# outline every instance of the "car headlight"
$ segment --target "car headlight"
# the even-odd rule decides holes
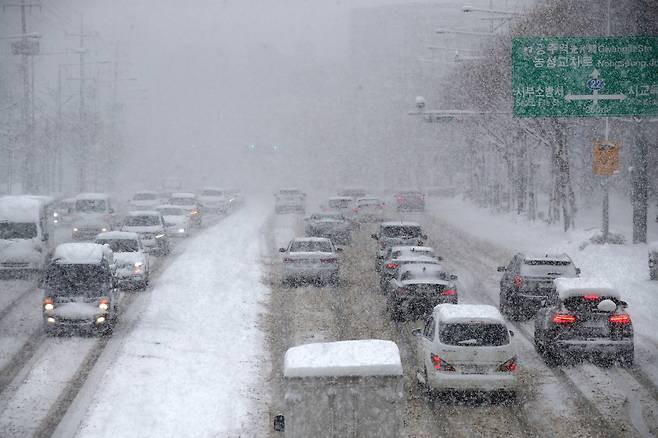
[[[51,303],[46,303],[44,306],[44,310],[48,310],[49,311],[54,309],[54,305]]]
[[[80,230],[76,227],[74,227],[73,230],[73,232],[77,232]]]
[[[101,229],[102,232],[106,232],[109,230],[105,227],[104,227],[102,228]]]
[[[104,310],[104,311],[108,310],[109,306],[107,303],[100,303],[99,305],[99,309]]]
[[[180,233],[184,233],[185,231],[185,229],[183,228],[179,228],[178,231]]]
[[[56,212],[54,212],[53,215],[53,217],[57,217],[60,215]]]
[[[134,265],[135,268],[139,268],[143,266],[143,262],[135,262]]]
[[[165,236],[165,234],[157,234],[159,235],[155,235],[156,240],[157,239],[161,238]]]

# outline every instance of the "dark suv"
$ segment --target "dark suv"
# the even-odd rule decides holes
[[[621,300],[617,289],[598,280],[588,279],[566,279],[562,278],[555,281],[559,300],[554,304],[541,308],[536,314],[534,338],[536,351],[541,354],[549,365],[557,365],[566,360],[583,355],[592,356],[596,359],[613,359],[625,366],[632,366],[634,358],[633,328],[631,318],[626,312],[627,303]]]
[[[557,295],[553,280],[559,277],[577,277],[581,271],[575,267],[569,256],[565,254],[555,255],[530,256],[519,253],[514,255],[508,266],[498,267],[498,271],[503,273],[500,283],[500,293],[499,308],[501,313],[508,318],[515,319],[533,316],[543,303],[556,303]]]

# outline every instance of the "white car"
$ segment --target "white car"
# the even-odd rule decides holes
[[[307,237],[305,238],[296,238],[292,240],[287,248],[280,248],[279,251],[283,253],[282,263],[283,261],[282,275],[284,284],[290,284],[302,280],[310,280],[317,282],[337,284],[339,279],[339,271],[340,267],[338,253],[342,248],[336,248],[330,239],[317,237]]]
[[[518,367],[516,351],[511,342],[512,332],[508,330],[504,319],[496,307],[488,305],[460,304],[440,304],[434,308],[433,313],[426,321],[423,329],[416,329],[412,332],[416,338],[416,376],[420,384],[428,386],[431,390],[446,391],[477,391],[500,392],[514,397],[518,383]]]
[[[189,212],[186,208],[178,206],[165,204],[166,205],[161,205],[155,208],[163,217],[166,229],[169,236],[174,238],[179,237],[188,237],[190,234],[191,224]]]
[[[75,217],[72,223],[72,236],[73,240],[91,240],[95,238],[98,233],[111,231],[114,227],[114,223],[115,219],[110,196],[102,193],[85,193],[75,196]]]
[[[192,193],[178,192],[180,193],[173,193],[169,199],[168,204],[185,208],[188,212],[191,224],[196,227],[201,227],[202,223],[201,213],[198,200],[196,195]]]
[[[154,191],[139,191],[134,194],[130,202],[130,207],[137,210],[138,209],[142,210],[146,209],[150,209],[156,206],[160,203],[159,198],[159,194]]]
[[[119,284],[127,284],[135,287],[146,288],[149,282],[150,266],[149,255],[143,246],[140,238],[137,233],[131,232],[111,231],[113,232],[102,233],[97,236],[95,243],[102,245],[107,244],[113,252],[114,258],[115,270],[114,275]]]
[[[361,222],[381,222],[384,218],[384,211],[385,203],[380,199],[376,197],[369,197],[365,198],[360,198],[356,200],[355,215],[355,219]]]
[[[225,190],[215,188],[204,188],[198,198],[198,200],[204,212],[215,214],[224,214],[228,213],[230,205],[230,198]]]
[[[147,210],[143,211],[132,211],[128,213],[121,228],[121,231],[134,232],[139,234],[143,245],[151,253],[155,252],[161,255],[168,255],[170,251],[170,242],[165,227],[164,220],[160,212],[153,210]]]

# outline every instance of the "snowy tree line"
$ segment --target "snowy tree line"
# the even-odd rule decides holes
[[[511,36],[600,36],[606,33],[606,2],[599,0],[551,0],[512,22],[509,31],[483,44],[484,59],[464,63],[448,77],[449,87],[437,87],[444,91],[438,98],[449,106],[491,113],[465,118],[462,125],[467,151],[455,150],[454,155],[464,155],[463,165],[468,173],[467,195],[484,206],[525,214],[535,220],[538,202],[546,202],[546,221],[561,222],[566,230],[574,226],[578,205],[589,206],[593,195],[600,193],[600,181],[592,173],[592,144],[595,138],[603,138],[603,119],[583,119],[551,118],[523,119],[512,117],[511,72]],[[649,157],[650,182],[657,178],[656,127],[645,120],[631,123],[611,119],[611,138],[620,139],[622,144],[620,173],[612,179],[613,188],[620,192],[630,193],[633,186],[633,169],[637,168],[635,149],[638,144],[649,145]],[[646,0],[612,1],[611,20],[611,35],[658,35],[658,3]]]

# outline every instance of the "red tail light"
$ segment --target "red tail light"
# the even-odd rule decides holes
[[[596,301],[600,299],[601,298],[597,295],[593,294],[588,294],[590,295],[584,295],[583,298],[584,300],[589,301]]]
[[[516,371],[518,366],[516,360],[516,356],[508,360],[502,364],[497,368],[497,371],[504,372],[512,372]]]
[[[515,275],[513,281],[517,289],[520,289],[523,285],[523,278],[519,275]]]
[[[48,297],[44,298],[43,304],[45,305],[46,304],[54,304],[53,298],[51,297]]]
[[[390,262],[385,265],[385,267],[388,269],[395,269],[399,268],[399,264],[391,262]]]
[[[332,264],[337,262],[337,259],[335,258],[329,258],[325,259],[321,259],[320,262],[323,264]]]
[[[109,304],[109,299],[105,297],[101,297],[99,301],[99,304]]]
[[[442,359],[437,355],[431,353],[430,357],[433,365],[436,370],[449,371],[455,371],[455,368],[453,366]]]
[[[631,319],[629,315],[624,313],[625,314],[621,314],[611,315],[608,319],[610,323],[615,324],[626,325],[631,323]]]
[[[445,290],[440,294],[443,296],[454,296],[457,294],[455,290],[453,289],[447,289],[449,290]]]
[[[568,314],[559,314],[559,313],[554,315],[552,321],[557,324],[571,324],[576,322],[576,318],[574,315]]]

